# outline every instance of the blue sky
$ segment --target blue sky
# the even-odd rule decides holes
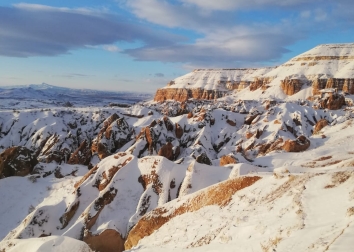
[[[164,86],[167,82],[196,68],[222,68],[257,67],[280,64],[301,53],[323,43],[347,43],[354,42],[354,1],[350,0],[169,0],[55,0],[47,1],[41,0],[21,2],[10,0],[1,0],[0,7],[0,85],[36,84],[44,82],[54,85],[76,88],[140,91],[153,92],[158,88]]]

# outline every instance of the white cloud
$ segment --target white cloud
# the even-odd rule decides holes
[[[202,9],[217,10],[227,11],[239,9],[251,8],[256,9],[254,8],[270,7],[274,6],[285,7],[289,7],[303,4],[307,4],[310,2],[307,0],[216,0],[218,1],[212,0],[181,0],[183,3],[195,5]],[[323,1],[321,0],[312,0],[312,2],[317,1]]]
[[[121,50],[121,49],[114,45],[103,45],[102,48],[107,51],[112,52],[120,52]]]

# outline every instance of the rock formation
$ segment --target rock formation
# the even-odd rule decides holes
[[[286,79],[282,81],[281,82],[281,87],[285,94],[289,95],[293,95],[300,91],[303,85],[304,84],[302,80],[298,79]]]
[[[33,152],[25,147],[19,146],[15,146],[17,147],[12,147],[7,149],[0,154],[0,178],[3,178],[13,176],[25,176],[31,173],[34,167],[38,162]]]

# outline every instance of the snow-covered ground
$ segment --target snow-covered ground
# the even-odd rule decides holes
[[[354,251],[354,217],[354,108],[349,106],[336,110],[320,109],[311,101],[304,99],[312,94],[312,87],[304,85],[300,92],[290,97],[286,96],[278,83],[285,78],[352,78],[354,44],[338,45],[321,45],[276,68],[224,70],[197,70],[190,74],[176,79],[170,87],[220,89],[220,81],[241,80],[251,81],[260,76],[272,79],[268,89],[251,92],[247,89],[233,93],[216,101],[190,101],[183,103],[168,101],[161,103],[150,101],[127,107],[104,107],[106,100],[91,107],[83,107],[86,101],[72,108],[62,107],[65,100],[56,87],[45,85],[0,90],[5,95],[21,96],[21,88],[29,91],[27,99],[1,103],[0,120],[0,150],[17,145],[24,146],[35,152],[40,163],[35,166],[35,172],[25,177],[8,177],[0,180],[0,251],[121,251],[125,249],[136,252],[161,251],[294,251]],[[88,162],[74,161],[68,165],[68,157],[88,153]],[[48,108],[43,108],[46,103],[38,94],[61,101]],[[288,142],[307,148],[290,151],[283,147]],[[325,122],[324,127],[315,131],[320,121]],[[98,93],[89,91],[85,99]],[[36,102],[28,101],[32,96],[36,97]],[[60,159],[50,159],[55,153]],[[79,149],[87,141],[86,149]]]

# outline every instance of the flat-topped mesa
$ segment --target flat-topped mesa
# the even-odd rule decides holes
[[[256,69],[252,68],[232,69],[197,69],[192,72],[178,78],[169,82],[166,87],[157,90],[154,100],[157,101],[173,100],[180,101],[185,101],[189,99],[205,99],[210,100],[220,98],[224,96],[229,92],[235,90],[239,91],[249,87],[255,82],[257,82],[252,86],[261,86],[269,83],[268,78],[264,79],[261,77],[275,68],[273,67],[269,67],[267,68],[260,68]]]
[[[325,44],[316,47],[291,59],[287,62],[277,67],[228,69],[197,69],[192,72],[177,78],[169,82],[167,86],[158,90],[153,100],[158,101],[172,100],[181,101],[185,101],[189,99],[205,99],[210,100],[220,98],[231,92],[240,92],[239,98],[247,97],[266,99],[270,97],[276,97],[283,98],[285,93],[291,101],[291,96],[308,87],[312,87],[312,95],[319,95],[321,90],[331,88],[335,89],[340,92],[354,94],[354,52],[354,44]],[[308,91],[294,96],[294,99],[304,99],[308,98]],[[248,89],[250,91],[258,91],[253,95],[247,93]],[[279,89],[280,87],[284,94]]]

